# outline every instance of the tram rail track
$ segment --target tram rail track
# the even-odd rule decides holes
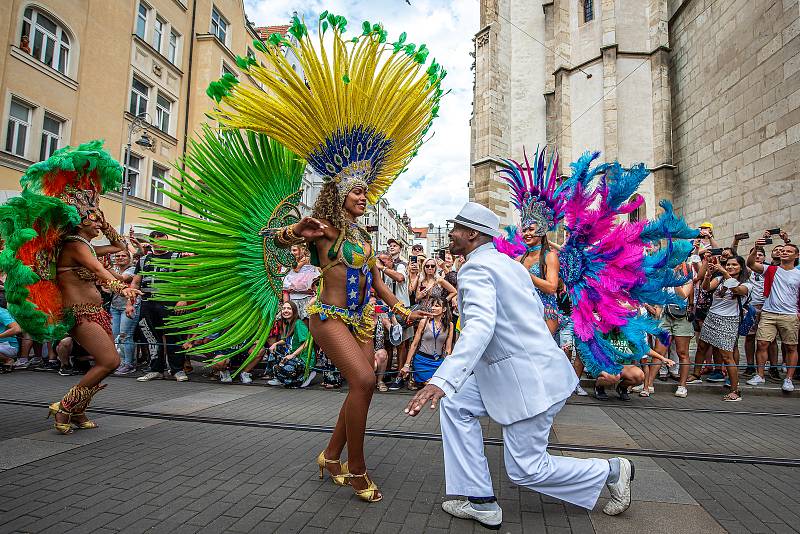
[[[757,465],[768,465],[786,467],[800,467],[800,458],[759,456],[749,455],[714,453],[695,451],[682,451],[640,448],[624,448],[562,443],[551,443],[547,448],[552,451],[582,453],[619,455],[719,463]],[[96,414],[184,422],[305,432],[333,433],[333,426],[283,422],[277,421],[264,421],[164,413],[104,407],[91,407],[87,411]],[[376,437],[441,442],[443,436],[435,433],[385,429],[366,429],[366,435]],[[0,405],[31,407],[43,407],[42,402],[13,399],[0,399]],[[486,446],[503,446],[502,438],[483,438]],[[594,403],[575,403],[592,405]]]

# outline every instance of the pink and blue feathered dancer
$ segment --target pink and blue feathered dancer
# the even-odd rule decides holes
[[[639,207],[644,199],[635,193],[649,172],[642,163],[625,170],[618,162],[593,165],[600,152],[586,153],[576,162],[571,164],[572,175],[562,183],[558,183],[558,157],[554,153],[545,167],[545,151],[537,150],[533,168],[525,157],[525,166],[513,160],[504,160],[509,167],[499,172],[510,186],[512,202],[520,212],[522,229],[536,224],[540,235],[553,230],[562,220],[568,237],[559,253],[560,275],[573,306],[572,316],[576,345],[587,370],[595,376],[604,371],[616,375],[624,365],[639,361],[649,350],[645,335],[652,334],[668,344],[668,338],[655,319],[638,313],[641,304],[664,305],[677,302],[678,297],[665,289],[684,284],[687,279],[674,273],[674,268],[686,259],[691,249],[690,239],[696,237],[697,231],[688,227],[683,219],[675,215],[669,202],[661,201],[664,213],[654,221],[629,222],[627,215]],[[527,250],[517,227],[506,227],[507,237],[494,239],[497,249],[515,259]],[[647,254],[648,248],[664,241],[664,247]]]
[[[623,365],[637,362],[649,351],[645,334],[652,334],[664,339],[656,319],[637,313],[641,304],[665,304],[674,300],[664,288],[683,284],[686,280],[674,275],[673,268],[685,259],[691,246],[673,240],[693,238],[696,233],[674,214],[669,203],[662,202],[665,213],[655,221],[629,222],[626,216],[640,206],[643,200],[636,191],[649,172],[642,163],[625,170],[618,162],[591,166],[600,153],[585,154],[572,165],[573,174],[564,184],[565,204],[563,222],[569,237],[559,253],[561,275],[573,305],[572,317],[577,348],[588,371],[596,376],[602,371],[618,374]],[[613,335],[627,340],[630,351],[622,351],[608,340]],[[667,247],[649,256],[645,251],[649,245],[666,239]]]

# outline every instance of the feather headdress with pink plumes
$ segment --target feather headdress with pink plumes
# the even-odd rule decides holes
[[[600,152],[586,153],[571,165],[572,175],[559,184],[558,157],[554,151],[545,167],[545,151],[537,149],[534,166],[530,166],[525,156],[525,166],[512,160],[504,160],[509,167],[499,172],[510,185],[512,202],[520,213],[521,229],[535,224],[542,234],[554,230],[559,222],[563,223],[568,236],[559,253],[559,274],[571,303],[576,346],[588,371],[596,376],[603,371],[616,375],[624,365],[636,362],[650,351],[645,338],[648,333],[667,341],[656,320],[638,312],[642,304],[664,305],[677,302],[677,297],[665,289],[685,284],[687,278],[675,274],[673,269],[687,258],[691,245],[687,240],[696,236],[696,231],[688,227],[683,219],[674,214],[668,201],[660,203],[665,212],[655,221],[629,221],[627,216],[641,205],[643,198],[635,193],[649,172],[642,163],[625,170],[618,162],[593,165]],[[514,258],[521,256],[528,250],[516,227],[508,226],[505,238],[495,238],[496,249]],[[649,254],[646,250],[663,239],[667,245]]]

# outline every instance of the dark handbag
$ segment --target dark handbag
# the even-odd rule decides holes
[[[665,309],[666,314],[673,319],[682,319],[687,317],[687,308],[683,307],[683,308],[675,304],[668,304]]]
[[[738,331],[739,336],[747,336],[749,332],[752,328],[757,314],[755,307],[749,304],[743,305],[741,297],[737,295],[737,300],[739,307],[739,313],[740,321]]]

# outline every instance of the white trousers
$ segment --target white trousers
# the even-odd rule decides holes
[[[608,461],[603,459],[583,459],[561,456],[551,456],[547,451],[549,433],[555,416],[565,404],[566,399],[550,407],[547,411],[531,418],[503,426],[504,458],[507,474],[512,482],[539,492],[588,509],[594,507],[611,469]],[[448,494],[475,497],[485,497],[494,495],[488,463],[485,456],[482,432],[478,418],[487,414],[474,374],[452,398],[443,398],[439,404],[445,464],[446,489]]]

